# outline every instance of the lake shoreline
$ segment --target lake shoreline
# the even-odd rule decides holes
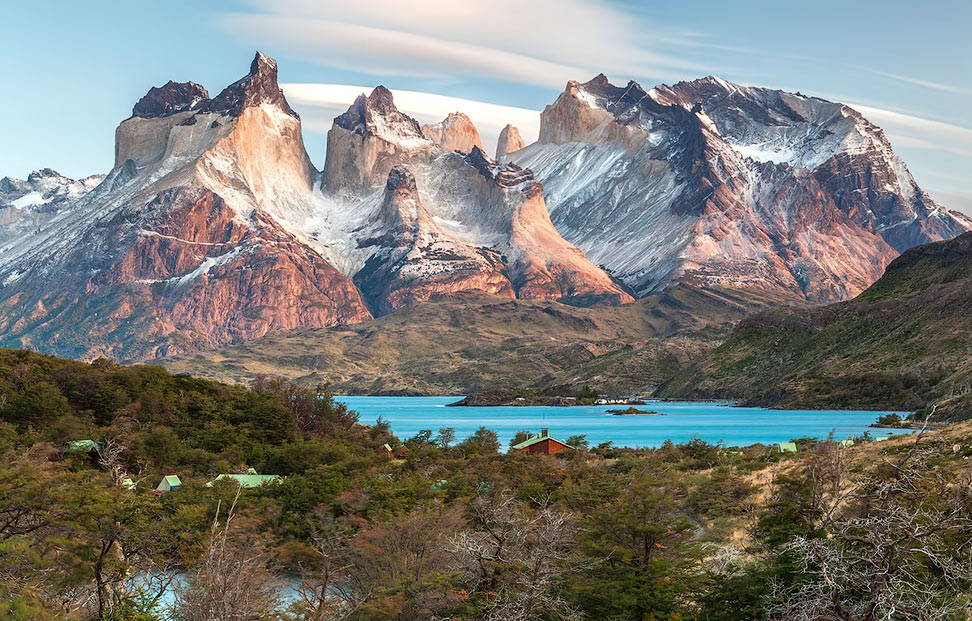
[[[503,446],[519,432],[537,433],[546,426],[553,437],[561,440],[583,435],[592,447],[608,441],[619,447],[641,448],[662,446],[668,439],[678,444],[696,438],[726,446],[746,446],[754,444],[773,444],[803,437],[826,439],[832,431],[837,439],[862,437],[879,416],[888,412],[821,410],[798,411],[740,407],[723,401],[652,401],[645,409],[659,412],[663,416],[643,415],[616,416],[606,411],[619,408],[611,405],[533,406],[482,406],[448,407],[457,397],[385,397],[347,396],[335,398],[359,413],[362,424],[374,424],[379,418],[391,426],[391,432],[403,441],[427,430],[434,435],[439,429],[452,428],[457,443],[483,428],[494,431]],[[887,430],[895,434],[911,430]]]

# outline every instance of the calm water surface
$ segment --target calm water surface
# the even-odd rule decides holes
[[[669,438],[675,443],[685,442],[696,436],[711,443],[722,442],[727,445],[744,446],[756,443],[774,443],[801,437],[826,438],[832,430],[836,439],[860,435],[886,411],[784,410],[736,407],[726,403],[679,402],[651,402],[638,408],[662,412],[665,416],[612,416],[605,411],[628,406],[519,407],[444,407],[462,397],[393,397],[343,396],[335,398],[360,413],[362,423],[372,424],[380,417],[390,422],[394,434],[404,440],[424,429],[436,431],[441,427],[454,427],[459,441],[483,425],[497,433],[504,448],[517,430],[537,431],[541,426],[549,427],[551,435],[564,441],[571,435],[584,434],[592,446],[609,441],[619,446],[636,447],[656,447]],[[897,431],[871,428],[872,435],[887,435]]]

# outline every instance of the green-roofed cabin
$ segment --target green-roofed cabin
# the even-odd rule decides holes
[[[178,489],[181,485],[181,479],[176,475],[166,475],[155,489],[161,492],[165,492]]]
[[[234,480],[240,487],[247,488],[255,488],[278,481],[280,479],[279,475],[265,475],[251,473],[247,474],[220,474],[212,481],[206,484],[206,487],[211,487],[218,482],[224,480]]]
[[[778,444],[779,452],[782,453],[797,453],[797,447],[795,443],[791,442],[782,442]]]
[[[518,450],[533,454],[543,454],[552,455],[570,449],[574,448],[550,436],[548,428],[541,428],[540,433],[529,438],[528,439],[513,446],[511,450]]]

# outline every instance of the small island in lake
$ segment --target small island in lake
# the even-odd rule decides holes
[[[634,398],[617,398],[601,396],[587,385],[580,389],[567,386],[557,386],[538,389],[491,389],[471,394],[456,402],[447,405],[452,406],[561,406],[619,405],[623,406],[644,405],[645,401]]]
[[[467,406],[481,407],[488,406],[567,406],[580,405],[578,397],[572,395],[552,394],[533,390],[517,389],[494,389],[471,394],[456,402],[447,405],[456,407]]]
[[[660,416],[664,415],[663,413],[651,410],[641,410],[633,407],[629,407],[625,409],[613,409],[607,410],[607,413],[616,416]]]

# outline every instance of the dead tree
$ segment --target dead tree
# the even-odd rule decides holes
[[[924,430],[897,460],[886,460],[858,480],[846,481],[846,469],[832,453],[817,464],[819,481],[827,483],[826,500],[821,501],[821,524],[828,536],[819,538],[797,537],[784,548],[807,578],[787,587],[774,586],[771,609],[774,618],[796,620],[834,619],[844,621],[869,621],[873,619],[896,619],[933,620],[959,618],[967,604],[972,576],[972,479],[967,472],[949,481],[948,472],[929,466],[936,456],[920,444]]]
[[[488,601],[487,621],[527,621],[533,619],[578,619],[581,615],[556,593],[557,584],[571,568],[570,550],[578,529],[570,515],[548,506],[535,510],[516,500],[506,491],[492,498],[480,497],[473,502],[474,527],[456,535],[451,541],[450,550],[455,560],[455,568],[467,576]]]
[[[267,556],[251,539],[236,540],[231,530],[239,490],[224,520],[220,525],[219,504],[210,531],[210,540],[201,562],[174,591],[175,601],[173,608],[176,617],[185,621],[255,621],[270,617],[280,604],[280,588],[274,576],[267,568]]]
[[[312,566],[300,566],[300,581],[295,590],[305,619],[316,621],[339,621],[349,618],[371,594],[371,589],[360,582],[353,570],[354,564],[349,552],[349,535],[332,520],[327,520],[321,528],[315,528],[312,537],[316,557]]]

